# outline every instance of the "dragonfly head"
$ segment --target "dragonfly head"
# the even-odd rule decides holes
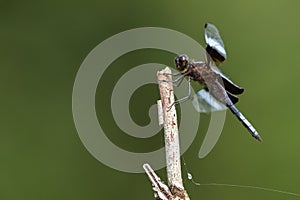
[[[188,56],[186,55],[180,55],[176,57],[175,60],[176,68],[180,71],[181,71],[188,67],[188,62],[189,64],[188,60]]]

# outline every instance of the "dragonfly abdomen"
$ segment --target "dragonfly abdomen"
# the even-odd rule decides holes
[[[228,106],[228,107],[231,111],[242,123],[247,129],[253,137],[259,141],[262,141],[262,139],[258,133],[252,125],[244,116],[234,105],[232,105]]]

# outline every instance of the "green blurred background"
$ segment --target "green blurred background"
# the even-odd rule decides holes
[[[202,160],[197,157],[209,120],[209,116],[202,116],[203,122],[192,145],[184,155],[187,165],[195,180],[201,183],[223,183],[249,185],[300,193],[299,156],[300,144],[299,121],[298,116],[300,95],[298,91],[300,67],[298,63],[300,40],[299,14],[300,2],[295,0],[279,1],[264,0],[248,1],[151,1],[10,1],[1,0],[0,5],[0,22],[1,54],[0,52],[1,99],[0,180],[0,199],[6,200],[61,199],[65,200],[110,199],[153,199],[151,185],[145,174],[130,174],[114,170],[102,164],[91,156],[80,141],[74,125],[72,114],[72,89],[76,74],[83,60],[94,47],[112,35],[132,28],[152,26],[170,28],[181,32],[204,44],[203,27],[205,22],[214,23],[219,28],[227,49],[228,59],[222,66],[222,71],[246,89],[237,105],[256,127],[264,139],[262,143],[256,142],[230,112],[228,113],[222,135],[212,152]],[[139,64],[155,62],[173,65],[173,54],[156,50],[141,50],[126,54],[114,62],[101,80],[105,82],[106,88],[99,85],[96,97],[96,106],[100,124],[112,133],[108,137],[117,145],[130,151],[145,152],[160,148],[163,144],[162,134],[159,134],[147,140],[131,138],[116,127],[109,109],[111,91],[118,78],[129,69]],[[299,199],[295,196],[255,189],[217,186],[197,186],[187,180],[184,173],[185,185],[191,199]],[[131,114],[136,123],[143,125],[148,123],[148,109],[158,97],[156,85],[148,85],[138,89],[132,98]],[[166,181],[165,168],[156,172]]]

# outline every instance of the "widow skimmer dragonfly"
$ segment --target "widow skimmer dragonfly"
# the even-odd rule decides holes
[[[189,91],[188,96],[178,100],[174,104],[181,103],[189,99],[191,99],[190,80],[195,80],[206,87],[198,92],[197,93],[197,100],[192,102],[197,111],[202,112],[209,112],[223,110],[229,108],[232,113],[236,116],[247,129],[253,137],[259,141],[262,141],[261,137],[252,125],[236,107],[235,105],[239,99],[236,95],[242,94],[244,90],[243,88],[235,84],[221,72],[217,67],[226,60],[226,53],[223,41],[216,26],[206,22],[205,27],[206,55],[206,61],[190,62],[187,55],[180,55],[175,58],[176,69],[180,72],[172,75],[179,75],[179,78],[173,81],[179,86],[185,76],[188,76],[188,81]]]

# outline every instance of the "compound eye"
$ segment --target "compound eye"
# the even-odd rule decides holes
[[[177,56],[175,59],[175,63],[176,65],[180,63],[180,56]]]
[[[180,61],[181,65],[181,66],[186,67],[187,63],[187,56],[184,55],[180,56],[179,60],[180,59],[179,63]]]
[[[187,66],[188,64],[188,57],[185,55],[180,55],[176,57],[175,60],[176,68],[180,71],[184,70]]]

